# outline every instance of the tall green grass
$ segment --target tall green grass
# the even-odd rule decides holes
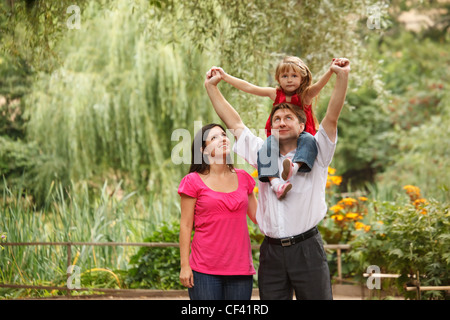
[[[50,193],[44,208],[36,209],[30,198],[20,190],[5,189],[0,200],[0,230],[7,233],[7,242],[141,242],[153,232],[162,221],[179,218],[179,205],[177,197],[173,195],[154,194],[144,196],[137,193],[121,194],[120,183],[112,188],[105,183],[100,190],[94,190],[87,183],[80,185],[72,184],[70,192],[57,185]],[[0,282],[17,284],[65,286],[67,263],[67,248],[63,246],[5,246],[0,252]],[[138,251],[139,247],[124,247],[72,246],[72,264],[76,259],[76,264],[83,272],[96,268],[127,271],[130,257]],[[12,290],[0,290],[4,293]]]

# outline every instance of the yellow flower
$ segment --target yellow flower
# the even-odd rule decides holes
[[[420,188],[417,187],[412,185],[405,185],[403,188],[406,192],[410,198],[411,201],[413,202],[418,199],[420,198]]]
[[[348,197],[343,199],[338,202],[339,205],[351,206],[357,203],[357,200],[353,198]]]
[[[366,201],[369,199],[366,197],[359,197],[358,199],[361,201]]]
[[[327,183],[329,180],[332,184],[336,185],[340,185],[342,182],[342,177],[340,176],[328,176],[327,179]]]
[[[359,222],[355,222],[355,229],[358,230],[359,230],[365,227],[366,225],[363,223]]]
[[[345,216],[346,218],[351,219],[357,219],[360,215],[358,213],[354,213],[350,212],[352,213],[347,213]]]
[[[328,174],[334,175],[336,171],[336,169],[329,167],[328,168]]]
[[[422,205],[428,205],[428,203],[426,199],[420,198],[418,199],[417,199],[413,202],[414,206],[418,207]]]
[[[372,226],[366,225],[364,227],[364,231],[366,232],[370,231],[371,227]]]
[[[258,171],[256,170],[254,170],[251,174],[252,177],[257,178],[258,176]]]
[[[258,193],[259,192],[259,188],[258,187],[254,187],[254,188],[253,192]]]
[[[344,209],[345,208],[339,205],[335,205],[329,208],[331,209],[328,210],[334,211],[332,212],[336,213]]]
[[[344,218],[344,216],[340,214],[336,215],[332,215],[331,218],[336,221],[342,221]]]

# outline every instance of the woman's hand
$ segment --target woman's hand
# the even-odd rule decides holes
[[[187,267],[182,267],[180,273],[180,281],[182,285],[186,287],[191,288],[194,286],[193,273],[191,268],[189,267],[191,266],[185,266]]]

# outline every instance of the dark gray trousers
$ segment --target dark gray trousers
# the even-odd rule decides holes
[[[261,300],[292,300],[294,291],[297,299],[306,300],[332,300],[332,295],[330,274],[322,239],[319,232],[316,235],[299,243],[286,247],[279,245],[269,243],[265,238],[260,248],[260,263],[258,271],[259,294]]]

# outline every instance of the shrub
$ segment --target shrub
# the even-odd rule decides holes
[[[355,273],[362,274],[370,264],[380,266],[382,273],[392,273],[402,275],[397,280],[397,286],[400,292],[404,294],[406,298],[415,298],[415,292],[406,292],[405,286],[413,280],[409,277],[419,272],[421,286],[429,286],[448,285],[450,281],[450,208],[449,204],[421,198],[419,188],[412,186],[405,186],[404,188],[409,196],[409,200],[400,199],[396,202],[378,201],[372,202],[369,215],[366,223],[371,226],[370,231],[357,230],[354,234],[354,238],[350,243],[352,248],[349,254],[350,259],[357,263],[358,267]],[[421,294],[423,299],[441,299],[446,297],[442,291],[426,291]]]
[[[160,248],[158,247],[142,247],[130,260],[130,264],[136,266],[129,270],[127,278],[125,282],[131,288],[164,289],[184,289],[179,280],[180,263],[179,252],[179,248],[173,247]],[[174,242],[178,243],[179,239],[179,230],[180,226],[178,220],[171,223],[165,222],[149,237],[144,240],[146,242]]]

